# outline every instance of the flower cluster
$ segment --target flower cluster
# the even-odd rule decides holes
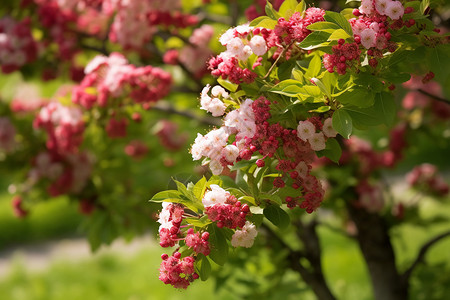
[[[237,201],[236,197],[223,189],[217,185],[210,185],[211,190],[206,192],[202,200],[208,218],[214,222],[217,222],[217,226],[220,228],[225,227],[235,229],[238,227],[244,227],[246,221],[246,217],[249,212],[249,208],[247,204],[242,205],[241,202]]]
[[[181,234],[180,230],[181,222],[183,218],[184,210],[183,205],[166,202],[162,203],[163,208],[159,216],[158,222],[161,224],[159,228],[160,244],[163,247],[171,247],[178,243]]]
[[[32,169],[29,171],[27,185],[32,186],[43,180],[49,183],[47,190],[48,194],[53,197],[64,194],[72,194],[76,195],[81,193],[91,176],[94,159],[91,155],[85,152],[76,153],[60,154],[52,152],[41,152],[35,157]]]
[[[30,26],[30,19],[25,19],[19,22],[8,16],[5,16],[0,19],[0,65],[3,73],[10,73],[17,70],[24,65],[33,61],[37,58],[38,46],[31,33]]]
[[[39,113],[36,117],[33,124],[36,129],[42,128],[46,130],[48,136],[47,141],[47,146],[48,150],[62,154],[67,152],[72,153],[77,152],[83,140],[84,124],[82,117],[82,112],[79,108],[64,106],[58,102],[49,102],[46,106],[42,107]]]
[[[160,267],[160,280],[177,288],[186,288],[191,282],[199,277],[194,270],[194,263],[198,263],[198,259],[207,259],[211,252],[211,246],[209,240],[212,226],[217,226],[219,229],[224,227],[234,230],[234,234],[231,238],[231,244],[235,247],[251,247],[257,235],[257,231],[255,225],[245,219],[250,212],[248,204],[242,205],[236,198],[236,197],[219,186],[215,184],[209,184],[201,198],[201,205],[203,205],[203,209],[197,213],[187,209],[181,204],[175,203],[163,202],[158,221],[161,224],[159,228],[160,245],[163,247],[168,247],[179,246],[171,257],[164,253],[162,257],[163,261]],[[208,227],[200,227],[194,226],[185,220],[186,216],[195,217],[199,219],[208,218]],[[188,249],[188,255],[181,260],[181,253],[183,248]]]
[[[105,106],[112,101],[120,97],[129,96],[134,102],[139,103],[145,108],[149,108],[150,104],[164,97],[169,91],[172,80],[170,74],[160,69],[149,66],[141,67],[136,67],[128,63],[124,56],[118,53],[112,53],[109,57],[103,56],[97,56],[86,66],[85,71],[86,75],[80,85],[74,88],[72,96],[72,101],[88,109],[92,108],[94,105]]]
[[[351,68],[356,65],[359,66],[361,52],[357,43],[345,43],[345,40],[341,39],[338,41],[338,45],[332,46],[332,54],[325,53],[323,59],[323,64],[326,69],[331,73],[335,71],[339,74],[344,75],[347,68]]]
[[[185,257],[181,259],[181,253],[175,252],[170,258],[167,254],[163,254],[162,257],[163,260],[161,264],[159,269],[160,273],[159,279],[166,284],[170,284],[176,288],[182,288],[186,289],[190,284],[194,280],[199,278],[199,275],[195,272],[194,265],[194,258],[190,256]]]
[[[220,174],[223,170],[224,166],[230,165],[234,163],[238,157],[245,137],[250,138],[254,136],[256,128],[252,106],[253,101],[250,99],[246,99],[241,105],[239,109],[234,110],[227,114],[224,125],[218,129],[213,130],[204,136],[199,133],[191,149],[191,153],[194,160],[197,160],[204,156],[210,158],[210,168],[214,175]],[[236,134],[237,143],[228,146],[228,141],[230,134]],[[206,95],[202,95],[202,101],[207,103],[202,103],[202,107],[208,104],[205,98],[210,97]],[[238,143],[240,139],[242,142]]]
[[[289,181],[291,186],[296,189],[302,187],[303,195],[299,190],[298,197],[286,197],[286,202],[291,209],[298,205],[310,212],[314,211],[320,204],[323,198],[324,191],[316,177],[310,175],[311,165],[315,157],[314,152],[325,149],[326,138],[336,137],[336,132],[332,126],[330,117],[323,122],[316,117],[306,121],[300,121],[296,130],[286,129],[278,123],[270,124],[270,101],[261,96],[256,100],[247,99],[241,103],[240,108],[230,111],[224,118],[224,125],[218,129],[213,130],[204,136],[199,134],[191,149],[193,159],[197,160],[204,156],[210,159],[210,168],[213,174],[220,174],[224,168],[241,160],[250,160],[252,156],[258,154],[263,157],[256,162],[259,168],[265,166],[265,160],[273,159],[277,152],[279,156],[276,168],[282,175],[274,180],[273,185],[278,188],[283,188],[286,184],[284,177]],[[227,141],[234,135],[234,141],[230,145]]]
[[[322,9],[311,7],[306,10],[303,14],[296,12],[287,21],[283,18],[279,19],[277,24],[274,29],[256,28],[246,25],[242,25],[229,29],[219,38],[219,42],[228,49],[209,61],[209,66],[212,75],[226,79],[236,84],[253,82],[257,75],[252,71],[247,68],[241,68],[245,63],[253,54],[259,57],[253,64],[253,69],[260,65],[263,57],[272,46],[278,49],[273,53],[272,58],[276,59],[285,47],[289,48],[293,42],[301,42],[312,32],[305,27],[311,24],[322,21],[325,13]]]
[[[140,103],[145,108],[149,108],[152,103],[164,97],[169,92],[172,81],[170,74],[159,68],[149,66],[141,67],[136,67],[128,63],[124,56],[118,53],[112,53],[109,57],[103,56],[96,56],[85,68],[85,77],[79,86],[75,87],[72,96],[72,101],[88,109],[96,105],[103,107],[110,103],[115,99],[128,96],[136,103]]]
[[[449,186],[438,172],[437,167],[431,164],[425,163],[414,168],[411,172],[407,174],[406,178],[409,185],[413,187],[421,187],[425,189],[430,193],[442,196],[446,196],[449,192]]]

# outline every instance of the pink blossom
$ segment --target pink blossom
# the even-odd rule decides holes
[[[375,47],[376,43],[376,34],[374,30],[372,29],[366,29],[362,31],[360,36],[361,38],[361,44],[367,49],[372,48],[370,47]]]
[[[338,134],[337,133],[334,129],[332,125],[332,118],[328,118],[324,121],[323,128],[323,133],[324,133],[326,137],[334,137]]]
[[[253,245],[255,237],[256,237],[258,233],[256,229],[255,225],[248,221],[247,220],[244,226],[243,226],[241,230],[236,230],[232,237],[231,243],[233,247],[244,247],[249,248]]]
[[[309,138],[308,139],[309,144],[310,142],[311,148],[312,150],[317,151],[324,150],[326,146],[325,142],[325,138],[323,132],[317,132],[319,133],[315,133]]]
[[[267,47],[265,39],[261,36],[257,35],[250,40],[250,46],[253,52],[254,53],[259,56],[260,56],[264,55],[267,51]]]
[[[315,126],[311,122],[306,120],[307,121],[300,121],[297,127],[297,135],[301,140],[305,141],[312,137],[314,135],[315,131]]]
[[[393,20],[396,20],[402,17],[404,13],[404,8],[401,2],[397,1],[389,1],[385,9],[385,14]]]

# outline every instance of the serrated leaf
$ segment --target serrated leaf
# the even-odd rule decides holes
[[[326,21],[331,22],[336,24],[342,29],[350,36],[353,36],[353,32],[350,24],[346,18],[341,14],[336,12],[330,11],[326,11],[324,18]]]
[[[298,46],[303,49],[308,50],[310,50],[324,46],[329,44],[327,41],[331,34],[326,32],[320,31],[314,31],[305,38]]]
[[[159,192],[152,197],[149,201],[158,203],[166,201],[168,199],[180,199],[181,194],[179,191],[175,190],[165,190],[167,191],[163,191]]]
[[[218,83],[223,87],[228,90],[232,92],[236,92],[238,85],[230,82],[230,81],[223,79],[220,76],[217,80]]]
[[[203,175],[202,179],[201,179],[195,184],[193,188],[193,192],[196,198],[200,200],[201,200],[207,185],[206,186],[207,181],[205,177]]]
[[[324,84],[320,79],[316,78],[312,78],[311,80],[315,83],[322,93],[326,95],[330,100],[331,98],[331,92]]]
[[[316,77],[319,73],[322,67],[322,63],[319,55],[314,55],[311,60],[307,69],[305,73],[305,77],[310,78]]]
[[[304,0],[301,1],[301,2],[296,5],[295,11],[298,12],[303,13],[306,9],[306,4]]]
[[[414,51],[408,50],[397,50],[390,56],[388,64],[389,67],[393,66],[402,62],[409,58],[407,57]]]
[[[360,87],[356,87],[354,88],[349,90],[335,98],[341,103],[347,105],[352,105],[358,107],[369,107],[373,105],[374,103],[374,94],[367,89],[367,88]]]
[[[289,19],[295,11],[296,7],[298,4],[297,0],[285,0],[280,7],[278,12],[280,15],[286,19]]]
[[[345,138],[349,138],[352,132],[352,120],[349,114],[344,110],[342,109],[338,109],[340,110],[335,111],[332,117],[332,125],[334,129],[335,130]]]
[[[350,37],[351,37],[347,32],[342,29],[337,29],[339,30],[335,30],[328,39],[328,41],[333,41],[337,40],[344,39],[344,40]]]
[[[229,247],[225,236],[220,228],[219,228],[214,224],[208,227],[208,231],[210,234],[209,238],[210,250],[211,250],[209,256],[213,261],[219,265],[224,265],[227,260]]]
[[[290,218],[288,214],[280,207],[276,205],[270,205],[265,208],[264,209],[263,213],[264,215],[271,223],[280,228],[283,229],[288,227],[290,223]]]
[[[266,16],[260,16],[252,21],[250,24],[250,26],[255,27],[261,27],[269,29],[274,29],[277,23],[278,22]]]
[[[282,199],[277,195],[265,193],[261,193],[260,195],[260,199],[263,200],[268,200],[278,205],[282,205]]]
[[[206,216],[204,216],[200,218],[184,218],[183,220],[189,224],[194,225],[194,226],[202,228],[212,223],[212,221]]]
[[[242,168],[247,167],[254,165],[255,165],[257,159],[255,157],[254,159],[246,160],[242,160],[234,164],[230,169],[230,171],[233,171],[238,170]]]
[[[336,24],[332,22],[328,22],[324,21],[325,22],[317,22],[309,25],[307,28],[308,29],[312,31],[321,31],[326,32],[331,34],[338,29],[340,29],[339,25]]]
[[[238,199],[239,201],[243,200],[248,202],[254,205],[257,205],[254,197],[244,195],[244,196],[239,197]]]
[[[266,4],[265,8],[265,12],[267,16],[274,20],[278,20],[281,17],[279,13],[276,11],[275,10],[270,2],[267,1]]]

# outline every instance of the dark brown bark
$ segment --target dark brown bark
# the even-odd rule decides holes
[[[305,225],[300,222],[296,222],[295,224],[297,228],[298,236],[304,244],[304,251],[295,251],[286,243],[268,226],[262,225],[272,239],[281,244],[283,248],[289,251],[287,258],[289,268],[299,273],[302,278],[305,282],[313,291],[317,297],[318,300],[336,300],[326,281],[322,270],[321,259],[321,250],[316,228],[317,223],[313,222]],[[301,260],[302,259],[307,259],[311,267],[309,268],[305,267]]]
[[[350,203],[347,204],[348,211],[358,230],[357,236],[357,240],[367,265],[371,279],[374,292],[375,300],[399,300],[408,299],[408,284],[399,273],[396,267],[395,260],[395,256],[388,232],[388,228],[383,218],[379,215],[375,213],[370,213],[363,209],[357,208]]]

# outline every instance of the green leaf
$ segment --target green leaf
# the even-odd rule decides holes
[[[327,22],[323,21],[325,22],[317,22],[309,25],[307,28],[308,29],[312,31],[321,31],[326,32],[331,34],[338,29],[340,29],[339,25],[336,24],[331,22]]]
[[[200,261],[199,260],[199,264],[197,264],[197,270],[202,281],[206,281],[209,277],[211,273],[211,265],[208,258],[202,254],[199,254],[198,257]]]
[[[326,143],[326,148],[323,150],[316,152],[316,153],[319,157],[324,156],[325,156],[334,162],[338,163],[340,158],[342,154],[342,150],[339,144],[336,139],[332,138],[329,138]]]
[[[332,117],[332,125],[335,130],[345,138],[349,138],[352,132],[352,120],[350,116],[345,110],[341,109],[335,111]]]
[[[229,247],[225,236],[220,228],[213,224],[208,227],[208,231],[210,234],[209,240],[211,253],[210,252],[209,256],[213,261],[219,265],[224,265],[227,260]]]
[[[339,30],[335,30],[328,39],[328,41],[333,41],[341,39],[345,39],[344,40],[350,37],[352,37],[343,29],[337,29]]]
[[[296,80],[291,79],[287,79],[280,82],[275,86],[269,90],[271,92],[280,94],[285,95],[290,97],[294,97],[303,90],[303,84],[302,84]]]
[[[257,158],[253,158],[255,159],[246,160],[242,160],[234,164],[230,169],[230,171],[233,171],[238,170],[242,168],[250,166],[255,165]]]
[[[308,111],[310,112],[323,113],[328,112],[331,108],[331,106],[321,106],[316,109],[310,110]]]
[[[230,82],[230,81],[223,79],[220,76],[217,80],[217,82],[221,85],[226,89],[232,92],[236,92],[236,91],[239,86],[236,84]]]
[[[266,3],[265,10],[267,16],[274,20],[278,20],[281,17],[279,13],[276,11],[275,10],[270,2],[267,1]]]
[[[374,103],[374,93],[373,93],[366,88],[360,87],[356,87],[350,90],[349,90],[335,98],[341,103],[347,105],[352,105],[358,107],[369,107],[373,105]]]
[[[322,63],[319,55],[313,55],[313,56],[305,73],[305,77],[310,78],[316,77],[319,73],[322,67]]]
[[[389,59],[388,66],[391,67],[402,62],[406,60],[413,51],[409,50],[400,50],[402,49],[395,51],[390,57]]]
[[[385,92],[381,92],[383,93],[378,93],[375,97],[375,104],[374,106],[376,110],[380,113],[384,124],[388,126],[392,125],[394,121],[396,113],[396,106],[395,102],[394,97],[391,93]]]
[[[212,221],[206,216],[204,216],[200,218],[192,218],[194,217],[186,218],[182,219],[187,222],[187,223],[195,226],[198,227],[202,228],[212,223]]]
[[[168,190],[166,191],[162,191],[154,195],[149,201],[158,203],[163,202],[172,202],[167,200],[174,199],[180,199],[181,194],[179,191],[175,190]]]
[[[331,34],[326,32],[318,31],[314,31],[305,38],[298,46],[303,49],[308,50],[309,50],[321,47],[329,44],[327,41]]]
[[[250,26],[255,27],[261,27],[269,29],[274,29],[277,23],[278,22],[266,16],[260,16],[253,20],[250,24]]]
[[[282,205],[282,199],[277,195],[265,193],[261,193],[260,195],[260,199],[263,200],[268,200],[278,205]]]
[[[375,102],[373,106],[365,108],[360,108],[348,106],[341,109],[344,110],[350,115],[354,125],[359,128],[362,128],[366,126],[374,126],[382,124],[391,125],[395,119],[396,111],[396,106],[393,95],[387,92],[384,92],[375,94]]]
[[[207,181],[205,177],[203,175],[202,179],[201,179],[195,184],[193,188],[193,192],[196,198],[200,200],[201,200],[207,185],[206,186]]]
[[[422,0],[420,4],[419,9],[422,14],[424,14],[426,10],[429,6],[430,4],[430,0]]]
[[[285,0],[280,7],[278,12],[279,12],[280,15],[286,19],[286,20],[290,18],[295,11],[296,8],[298,4],[297,0]]]
[[[290,223],[290,218],[288,214],[280,207],[276,205],[269,205],[264,209],[263,213],[266,218],[273,224],[278,227],[282,229],[287,228]]]
[[[296,13],[297,12],[303,13],[306,9],[306,4],[304,0],[303,0],[299,3],[298,3],[295,9]]]
[[[391,72],[387,72],[381,76],[389,82],[399,84],[407,81],[411,78],[410,74],[404,73]]]
[[[324,84],[320,79],[316,78],[313,78],[310,80],[314,81],[314,82],[323,94],[325,94],[330,100],[331,98],[331,92]]]
[[[450,56],[449,49],[448,45],[439,45],[434,48],[428,50],[428,54],[429,58],[430,68],[434,73],[436,78],[444,79],[448,77],[450,73],[449,71],[450,63]]]
[[[257,205],[254,197],[248,196],[244,196],[246,195],[239,197],[238,199],[239,201],[243,200],[248,202],[254,205]]]
[[[342,29],[350,36],[353,36],[353,32],[350,24],[346,18],[341,14],[336,12],[330,11],[326,11],[324,18],[326,21],[331,22],[336,24]]]

